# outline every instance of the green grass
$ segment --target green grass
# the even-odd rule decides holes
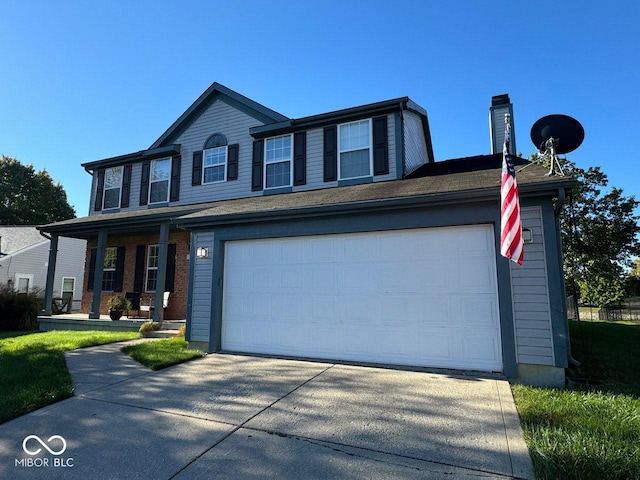
[[[590,387],[576,387],[563,390],[513,386],[513,392],[533,462],[537,479],[621,479],[640,478],[640,324],[583,321],[580,329],[577,322],[570,322],[573,356],[581,362],[581,366],[572,370],[569,375],[594,380],[600,384]]]
[[[131,357],[135,360],[153,370],[157,370],[203,356],[202,352],[198,350],[188,348],[188,343],[184,340],[180,338],[171,338],[130,345],[122,348],[123,352]]]
[[[73,387],[64,358],[64,351],[79,348],[136,338],[140,335],[136,332],[59,331],[37,333],[19,332],[0,332],[0,423],[1,423],[73,395]]]

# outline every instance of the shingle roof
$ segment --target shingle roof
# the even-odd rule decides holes
[[[150,209],[95,215],[63,221],[41,227],[43,231],[77,234],[103,228],[124,230],[154,225],[169,221],[184,227],[290,214],[301,215],[310,214],[314,211],[377,208],[394,202],[406,204],[473,201],[498,197],[501,178],[501,154],[495,154],[451,160],[424,165],[405,179],[329,188],[292,193],[225,200],[210,203]],[[551,195],[559,189],[571,188],[576,181],[569,177],[546,176],[546,168],[519,158],[515,163],[518,185],[522,196],[544,193]]]

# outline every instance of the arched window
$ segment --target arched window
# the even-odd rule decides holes
[[[203,155],[203,176],[202,183],[205,184],[209,183],[222,182],[226,180],[227,156],[227,138],[219,132],[210,136],[204,144]]]
[[[227,139],[223,134],[219,133],[215,133],[208,138],[205,143],[203,148],[204,150],[223,146],[227,145]]]

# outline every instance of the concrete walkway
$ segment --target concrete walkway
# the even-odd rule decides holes
[[[452,479],[533,479],[532,468],[508,383],[498,378],[417,372],[235,355],[213,355],[154,373],[120,352],[121,343],[68,352],[67,360],[77,395],[0,426],[0,478],[122,479],[135,478],[174,479],[251,479],[274,478],[311,479],[353,478],[372,479]]]

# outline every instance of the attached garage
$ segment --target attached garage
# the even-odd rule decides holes
[[[503,371],[494,232],[493,225],[471,225],[441,228],[429,228],[232,241],[225,242],[222,303],[221,350],[392,364],[497,371]]]

